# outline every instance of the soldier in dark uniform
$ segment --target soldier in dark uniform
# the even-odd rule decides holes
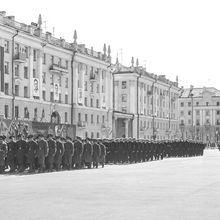
[[[122,146],[122,163],[127,163],[128,161],[128,140],[126,139],[124,139],[121,144]]]
[[[45,169],[45,159],[48,153],[48,144],[46,140],[45,140],[43,135],[39,135],[38,147],[37,151],[37,155],[39,167],[39,172],[43,172]]]
[[[16,154],[16,144],[14,140],[14,136],[12,134],[10,137],[9,135],[7,146],[8,146],[7,161],[6,160],[7,166],[8,166],[10,167],[10,171],[8,172],[14,172],[16,167],[15,165],[16,163],[15,164]]]
[[[111,142],[107,139],[103,139],[100,141],[98,142],[101,143],[106,147],[106,151],[105,160],[106,164],[110,163],[110,143],[108,142]]]
[[[5,161],[7,154],[7,145],[4,141],[3,142],[4,138],[3,136],[0,136],[0,174],[4,173],[5,169]]]
[[[59,171],[61,170],[62,158],[62,157],[64,153],[64,146],[62,142],[60,137],[58,135],[56,138],[56,142],[57,148],[56,153],[54,158],[54,162],[55,168],[58,172]]]
[[[82,160],[83,147],[83,143],[81,139],[82,138],[77,137],[77,138],[74,143],[74,147],[73,162],[73,167],[77,169],[81,168]]]
[[[93,157],[92,155],[93,159],[93,168],[96,167],[94,168],[98,168],[99,161],[101,152],[100,146],[97,141],[98,140],[93,140]]]
[[[109,164],[113,162],[113,154],[112,149],[113,145],[113,141],[109,139],[105,139],[103,142],[103,143],[106,147],[106,163]]]
[[[104,144],[100,141],[99,140],[100,150],[100,161],[99,159],[101,166],[102,164],[102,168],[104,168],[105,162],[106,152],[106,148]]]
[[[83,164],[89,168],[91,168],[91,166],[93,159],[92,157],[93,153],[93,146],[91,142],[90,142],[88,138],[85,141],[85,142],[83,150],[82,160]]]
[[[27,158],[27,161],[29,165],[29,172],[31,172],[35,171],[35,158],[37,155],[38,145],[33,139],[33,135],[28,135],[27,148],[26,154]]]
[[[132,163],[133,161],[133,139],[131,138],[130,137],[127,144],[128,156],[129,163]]]
[[[67,140],[64,144],[64,153],[63,158],[64,164],[64,168],[70,170],[72,167],[72,159],[74,152],[74,145],[71,138],[70,137],[66,137],[66,141]]]
[[[19,172],[23,172],[25,169],[25,155],[27,147],[27,144],[25,140],[24,140],[22,135],[20,133],[18,136],[18,141],[16,143],[16,147],[17,151],[16,149],[17,155],[16,155],[18,166],[18,170]]]
[[[48,134],[47,139],[48,137],[47,141],[48,145],[48,154],[46,158],[46,170],[47,168],[49,172],[52,172],[53,170],[54,159],[57,147],[56,145],[56,141],[53,139],[53,135],[52,134]]]

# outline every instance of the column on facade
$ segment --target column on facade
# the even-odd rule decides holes
[[[99,80],[99,84],[100,98],[100,108],[102,108],[102,100],[103,96],[102,91],[102,82],[103,84],[102,79],[102,69],[100,69]]]
[[[77,67],[78,63],[74,63],[73,66],[73,95],[72,93],[73,97],[73,102],[76,104],[78,104],[78,95],[79,97],[78,90],[78,65]]]
[[[128,138],[129,134],[129,119],[125,119],[125,137]]]
[[[84,65],[82,67],[82,71],[81,72],[82,76],[79,78],[81,78],[81,82],[82,94],[82,99],[83,105],[85,105],[84,101],[85,101],[84,97],[85,89],[84,90],[85,84],[85,77],[86,65],[85,64],[81,64]]]
[[[38,55],[38,68],[39,84],[39,99],[42,100],[42,84],[43,82],[42,83],[43,77],[42,78],[43,73],[43,63],[42,65],[43,61],[43,51],[41,50],[39,50]]]
[[[115,133],[116,135],[116,120],[115,116],[113,116],[112,127],[112,137],[115,138],[116,137]]]
[[[108,91],[110,93],[108,94],[109,100],[109,108],[112,109],[113,109],[113,76],[111,71],[108,72],[109,78],[109,85],[110,87]]]
[[[127,86],[131,89],[129,89],[130,91],[128,99],[129,104],[128,102],[129,109],[127,110],[131,113],[136,114],[137,112],[137,89],[135,84],[136,84],[134,80],[130,81],[127,81],[128,86],[127,84]]]
[[[33,48],[29,47],[29,82],[30,94],[30,98],[33,99]]]
[[[106,87],[107,83],[106,84],[107,77],[107,73],[108,72],[104,71],[104,79],[102,80],[102,84],[104,88],[104,92],[102,94],[102,104],[105,108],[106,106],[106,99],[107,85]]]

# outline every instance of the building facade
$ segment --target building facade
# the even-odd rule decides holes
[[[164,75],[156,75],[149,73],[143,68],[138,65],[138,60],[135,68],[133,57],[131,67],[126,67],[118,63],[117,63],[113,74],[114,80],[114,92],[113,107],[114,111],[113,116],[113,125],[114,137],[131,137],[143,139],[156,139],[158,140],[179,138],[178,98],[179,94],[178,82],[171,82],[170,80],[166,79]]]
[[[76,54],[74,64],[74,73],[73,78],[75,79],[73,87],[74,98],[73,102],[74,104],[73,109],[74,115],[74,119],[73,123],[77,125],[77,135],[84,138],[88,137],[95,138],[112,138],[112,74],[110,68],[109,68],[111,60],[110,53],[110,46],[107,50],[105,44],[103,50],[103,54],[95,52],[91,50],[84,48],[84,45],[79,45],[78,50],[79,52]],[[87,54],[91,56],[85,55]]]
[[[202,88],[195,88],[191,87],[182,91],[179,101],[180,111],[180,125],[181,135],[183,139],[189,139],[200,140],[207,143],[213,143],[219,141],[220,129],[220,91],[216,89],[211,87],[207,88],[206,87]]]
[[[58,39],[54,37],[49,32],[43,33],[41,28],[42,20],[40,15],[37,23],[33,22],[29,25],[17,22],[13,16],[6,16],[6,12],[0,12],[0,66],[1,70],[0,97],[0,114],[2,119],[10,119],[14,121],[30,121],[42,123],[71,124],[76,126],[76,130],[74,136],[105,137],[110,135],[111,129],[112,107],[111,96],[109,95],[112,91],[109,86],[108,81],[112,79],[111,74],[108,67],[111,61],[110,52],[110,47],[104,46],[103,53],[87,49],[84,45],[77,44],[77,36],[75,31],[73,43],[68,43],[62,38]],[[85,111],[88,112],[88,121],[83,119]]]

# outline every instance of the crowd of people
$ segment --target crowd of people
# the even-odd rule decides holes
[[[26,138],[20,134],[16,137],[10,135],[7,139],[5,136],[0,136],[0,174],[7,172],[12,173],[19,172],[25,172],[34,173],[76,169],[89,168],[97,168],[100,164],[103,168],[105,164],[124,164],[137,163],[163,159],[173,157],[181,157],[202,156],[205,146],[203,143],[191,141],[159,141],[137,140],[133,138],[105,139],[82,139],[79,137],[73,140],[69,137],[64,138],[59,136],[54,137],[50,134],[45,137],[41,134],[36,136],[28,135]]]

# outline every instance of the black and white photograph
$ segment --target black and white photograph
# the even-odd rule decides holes
[[[0,220],[199,220],[220,220],[220,48],[220,2],[216,0],[85,0],[65,0],[61,1],[37,0],[1,1],[0,14],[0,208]]]

